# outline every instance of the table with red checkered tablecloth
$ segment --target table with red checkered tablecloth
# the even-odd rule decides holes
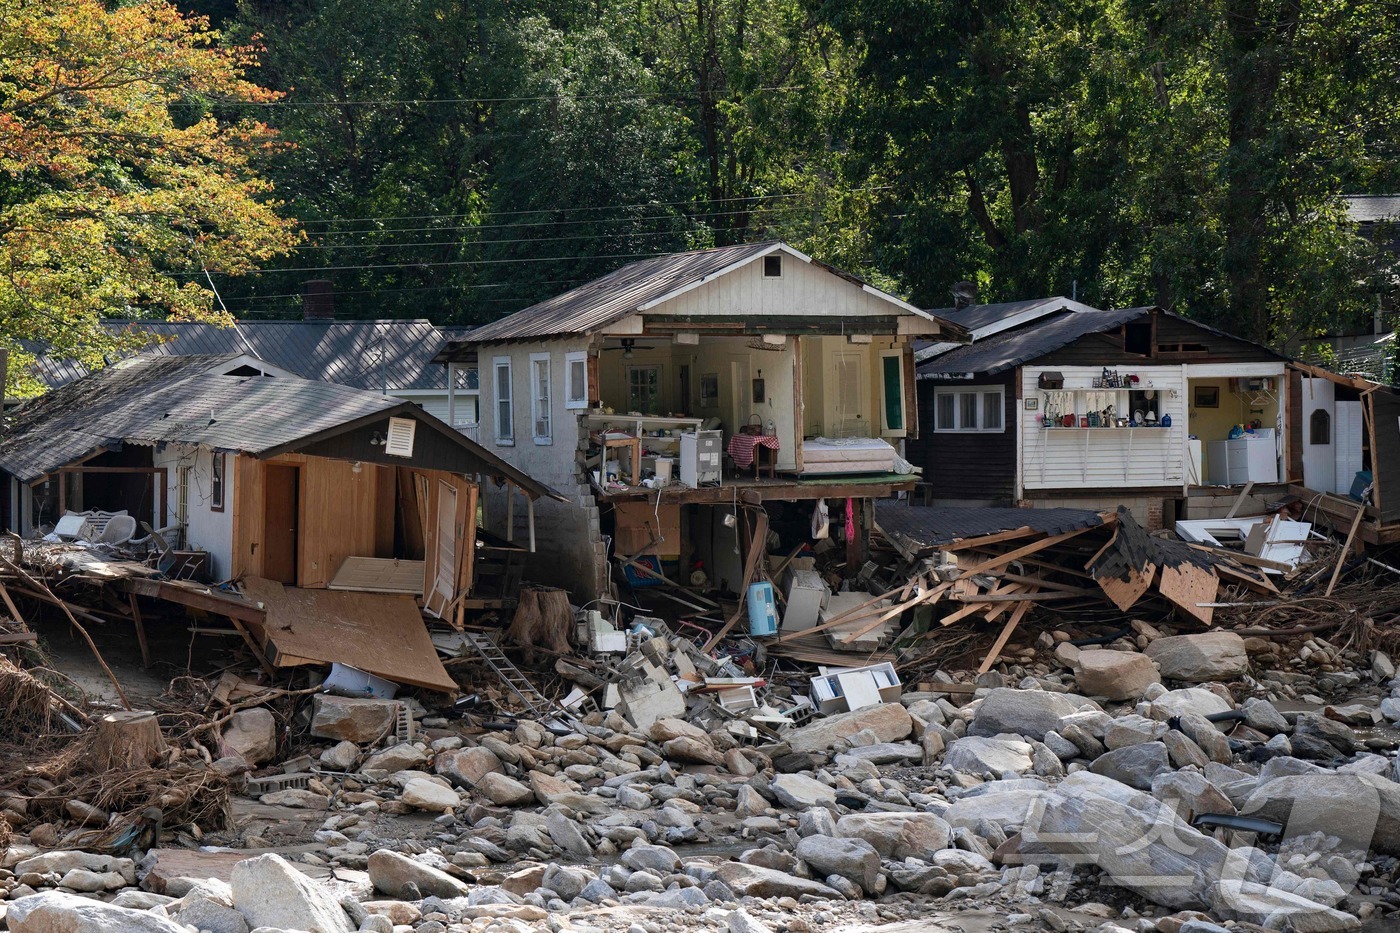
[[[765,448],[775,451],[780,449],[779,437],[772,435],[753,435],[740,433],[732,436],[726,449],[738,468],[745,469],[753,464],[756,454],[756,448]]]

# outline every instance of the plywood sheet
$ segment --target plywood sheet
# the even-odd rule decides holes
[[[1128,611],[1147,592],[1153,580],[1156,567],[1152,564],[1147,564],[1142,572],[1129,569],[1129,579],[1125,581],[1115,577],[1095,578],[1102,590],[1120,611]]]
[[[359,557],[347,557],[329,584],[329,589],[367,592],[398,593],[413,595],[423,595],[424,561]]]
[[[1214,607],[1198,605],[1215,602],[1220,580],[1212,571],[1187,563],[1175,567],[1164,565],[1159,570],[1158,588],[1162,595],[1177,608],[1206,625],[1212,624]]]
[[[412,596],[293,588],[263,578],[253,577],[243,581],[248,598],[263,605],[267,615],[265,628],[273,663],[279,666],[339,662],[399,683],[455,694],[458,688],[441,663]]]

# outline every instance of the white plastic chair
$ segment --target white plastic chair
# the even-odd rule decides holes
[[[97,543],[115,545],[122,545],[131,541],[137,529],[137,522],[135,518],[126,514],[117,514],[108,519],[105,526],[97,539]]]

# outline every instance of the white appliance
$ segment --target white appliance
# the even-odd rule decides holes
[[[1224,486],[1244,485],[1249,482],[1264,483],[1278,483],[1278,460],[1273,429],[1262,428],[1237,438],[1210,441],[1207,446],[1208,476],[1210,484]]]
[[[820,612],[829,594],[829,588],[816,570],[797,570],[792,573],[787,595],[787,602],[782,624],[784,632],[800,631],[811,628],[817,624]]]
[[[1364,425],[1361,401],[1339,401],[1335,403],[1334,438],[1335,475],[1333,488],[1328,491],[1348,497],[1356,473],[1362,470],[1362,433]]]
[[[706,484],[721,484],[722,431],[698,431],[680,435],[680,482],[693,489]]]

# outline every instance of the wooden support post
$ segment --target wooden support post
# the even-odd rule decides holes
[[[137,638],[142,658],[143,669],[151,667],[151,661],[146,633],[144,627],[143,620],[135,593],[129,593],[128,597]]]
[[[979,674],[987,672],[993,666],[1018,625],[1029,609],[1032,604],[1028,601],[1023,601],[1018,606],[1004,627],[978,669]]]
[[[1345,564],[1352,545],[1365,514],[1365,508],[1363,504],[1358,504],[1356,512],[1324,595],[1326,598],[1331,596],[1339,578],[1342,569]]]
[[[528,518],[529,546],[528,550],[531,554],[536,552],[535,499],[527,494],[526,498]]]

